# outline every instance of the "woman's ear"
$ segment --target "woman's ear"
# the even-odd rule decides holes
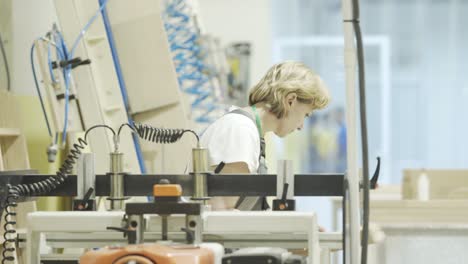
[[[290,105],[288,106],[292,106],[292,103],[297,100],[297,94],[295,93],[289,93],[286,97],[286,102]]]

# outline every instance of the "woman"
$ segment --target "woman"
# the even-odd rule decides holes
[[[249,95],[249,106],[243,108],[233,107],[230,112],[211,124],[201,137],[201,145],[208,148],[210,165],[214,170],[221,162],[225,164],[220,173],[267,173],[265,158],[264,135],[270,131],[280,137],[284,137],[292,132],[303,128],[304,119],[312,114],[314,110],[321,109],[327,105],[330,99],[327,87],[319,76],[301,62],[287,61],[275,65],[269,69],[265,76],[254,86]],[[236,197],[222,198],[212,199],[212,205],[214,210],[225,209],[236,209],[253,210],[265,207],[264,200],[256,198],[240,199]]]

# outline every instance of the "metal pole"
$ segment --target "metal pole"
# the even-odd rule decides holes
[[[356,81],[356,62],[357,56],[355,46],[355,34],[352,21],[353,17],[352,0],[342,0],[344,28],[344,57],[346,80],[346,113],[347,135],[347,172],[349,187],[349,226],[342,232],[347,232],[349,239],[348,248],[345,257],[346,263],[356,264],[360,263],[360,213],[359,190],[359,181],[357,163],[357,158],[358,154],[357,147],[356,104],[356,89],[355,85]]]

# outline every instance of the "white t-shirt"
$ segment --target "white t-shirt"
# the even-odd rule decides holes
[[[245,162],[248,166],[250,173],[256,173],[259,166],[260,144],[260,137],[255,123],[249,118],[243,115],[235,113],[228,113],[210,125],[201,136],[201,145],[209,150],[209,166],[215,166],[222,162],[226,163]],[[231,111],[236,108],[232,108]]]

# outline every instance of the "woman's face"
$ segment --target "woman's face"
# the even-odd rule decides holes
[[[289,134],[293,132],[297,129],[298,130],[302,130],[304,123],[304,119],[309,116],[310,116],[313,110],[313,105],[309,104],[302,103],[298,101],[296,96],[286,97],[287,103],[289,107],[284,116],[278,120],[278,124],[277,129],[273,132],[280,137],[284,137]]]

